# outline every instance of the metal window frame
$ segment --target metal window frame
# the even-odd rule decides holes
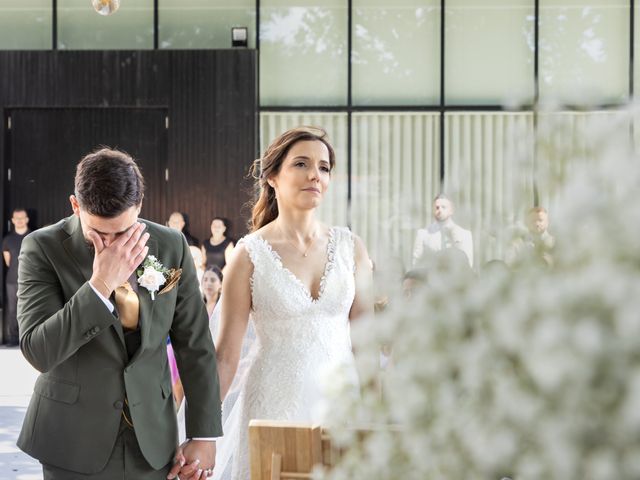
[[[432,105],[391,105],[371,106],[353,105],[352,91],[353,11],[353,0],[346,0],[347,4],[347,104],[331,106],[321,105],[309,105],[273,106],[260,104],[260,27],[261,5],[260,0],[255,0],[255,36],[258,55],[256,70],[258,116],[263,112],[273,112],[286,111],[297,112],[302,111],[339,112],[347,114],[347,128],[348,214],[349,220],[352,194],[352,114],[356,112],[376,111],[439,112],[439,142],[440,181],[442,187],[445,177],[444,133],[446,113],[460,111],[488,112],[503,111],[514,111],[495,104],[479,105],[447,105],[445,97],[446,78],[445,74],[446,8],[446,0],[440,0],[440,94],[439,103]],[[533,112],[534,134],[537,130],[539,103],[539,48],[540,0],[533,0],[534,14],[534,64],[533,68],[534,88],[533,104],[522,106],[516,111]],[[635,0],[629,0],[629,71],[628,100],[633,101],[635,97],[634,77],[635,51],[634,47],[635,11]],[[58,4],[57,0],[52,0],[52,50],[57,50]],[[154,49],[158,49],[159,33],[159,0],[153,0],[154,16],[153,29]],[[609,110],[620,108],[622,104],[604,104],[591,107],[596,109]],[[581,111],[585,109],[576,105],[563,105],[563,109],[570,111]],[[534,184],[534,204],[538,203],[538,192]],[[630,134],[633,135],[634,127],[632,121]],[[534,144],[534,163],[537,156]],[[259,135],[259,120],[256,134]]]

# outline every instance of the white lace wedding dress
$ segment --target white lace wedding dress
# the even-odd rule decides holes
[[[317,298],[313,298],[309,291],[294,274],[284,267],[279,256],[263,238],[255,233],[246,236],[237,243],[245,245],[255,269],[251,278],[252,310],[250,317],[250,332],[256,334],[248,355],[242,362],[230,392],[239,392],[233,405],[226,400],[224,406],[224,437],[218,442],[214,479],[250,480],[248,440],[248,426],[251,419],[321,422],[328,405],[323,399],[322,385],[331,380],[331,375],[341,375],[340,383],[346,381],[355,386],[357,381],[349,334],[348,316],[355,294],[354,240],[351,232],[345,228],[331,227],[327,250],[327,262]]]

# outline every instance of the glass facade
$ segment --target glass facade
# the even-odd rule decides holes
[[[587,105],[624,102],[628,95],[629,63],[629,24],[629,3],[621,0],[592,0],[588,2],[576,0],[541,0],[539,53],[540,63],[540,99],[546,102]]]
[[[231,27],[246,27],[248,31],[248,48],[255,48],[255,0],[160,0],[159,5],[159,48],[166,49],[188,49],[231,48]]]
[[[385,1],[355,0],[353,4],[352,63],[352,92],[354,105],[435,105],[439,104],[440,80],[440,22],[441,12],[439,0],[411,0]]]
[[[300,124],[324,126],[336,149],[338,162],[320,216],[328,223],[350,225],[362,237],[376,260],[391,255],[410,265],[414,230],[430,222],[432,197],[444,189],[457,203],[456,217],[474,234],[476,265],[504,254],[504,242],[497,233],[515,223],[535,201],[554,209],[554,192],[543,183],[552,174],[570,172],[572,165],[536,163],[535,133],[578,152],[592,123],[619,121],[616,108],[640,93],[640,61],[631,62],[631,27],[634,31],[634,50],[640,53],[640,0],[365,0],[123,0],[121,8],[111,16],[96,15],[89,0],[57,0],[57,25],[50,0],[5,0],[0,3],[0,50],[48,50],[56,37],[58,49],[154,49],[189,49],[230,48],[232,27],[248,27],[248,47],[259,48],[260,150],[284,130]],[[640,146],[640,114],[619,123]],[[554,105],[561,113],[536,115],[538,105]]]
[[[559,105],[584,106],[622,104],[629,98],[631,72],[635,91],[640,80],[640,62],[636,61],[630,73],[631,3],[621,0],[537,0],[540,15],[535,16],[535,0],[444,0],[444,15],[439,0],[352,0],[350,10],[348,0],[262,0],[157,0],[158,32],[154,32],[154,0],[128,0],[111,16],[97,15],[88,0],[58,0],[56,26],[50,0],[6,0],[0,3],[0,50],[50,49],[55,35],[58,49],[153,49],[156,33],[159,49],[230,48],[232,27],[247,27],[249,48],[259,47],[260,104],[265,108],[326,108],[363,109],[417,107],[431,108],[499,106],[525,108],[534,104],[536,85],[541,102]],[[640,0],[634,0],[635,52],[640,51]],[[538,78],[533,72],[537,54],[539,66]],[[537,22],[540,35],[534,36]]]
[[[445,47],[445,100],[448,105],[461,105],[503,104],[511,106],[532,105],[534,96],[534,4],[529,0],[448,0],[445,21],[446,28]]]
[[[115,49],[134,50],[154,49],[154,11],[153,0],[128,0],[121,2],[121,7],[113,15],[103,16],[96,13],[88,0],[58,0],[58,23],[57,27],[58,49],[79,50],[111,50]]]
[[[50,49],[52,40],[52,13],[50,0],[3,0],[0,4],[0,50],[35,50]]]
[[[347,104],[348,66],[348,15],[347,2],[343,0],[299,0],[295,2],[284,0],[263,0],[260,5],[260,96],[262,105],[283,106],[315,105],[320,106],[342,106]]]

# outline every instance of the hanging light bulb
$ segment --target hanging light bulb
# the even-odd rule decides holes
[[[92,0],[92,4],[95,11],[101,15],[105,16],[110,15],[116,12],[119,8],[120,4],[120,0]]]

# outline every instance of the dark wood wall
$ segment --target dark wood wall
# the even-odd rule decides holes
[[[12,186],[6,175],[11,158],[11,132],[7,126],[7,117],[14,111],[26,108],[74,108],[163,109],[167,112],[166,158],[161,159],[169,172],[164,185],[153,187],[163,192],[149,192],[154,198],[153,220],[163,223],[173,210],[188,212],[193,234],[202,240],[209,235],[209,222],[214,215],[223,216],[232,220],[234,237],[243,234],[246,220],[242,207],[249,199],[250,182],[246,179],[247,169],[257,154],[257,112],[256,51],[247,49],[224,50],[176,51],[0,51],[0,107],[3,111],[3,133],[0,137],[0,165],[4,192],[0,199],[4,234],[12,206],[8,192]],[[76,164],[80,158],[50,158],[52,162]],[[73,138],[65,135],[59,142],[74,142]],[[55,202],[68,200],[55,198]]]

